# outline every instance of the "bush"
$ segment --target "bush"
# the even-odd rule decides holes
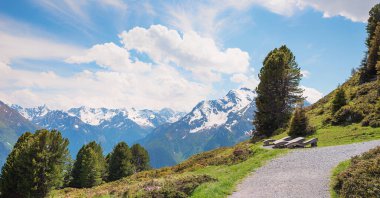
[[[167,180],[162,184],[153,181],[148,183],[144,186],[145,194],[141,197],[169,198],[182,198],[189,197],[195,189],[196,188],[203,183],[214,181],[216,181],[215,179],[207,175],[191,175],[189,176],[176,178],[171,180]]]
[[[362,113],[355,109],[350,106],[348,106],[346,105],[337,111],[332,117],[331,123],[334,125],[342,125],[346,124],[357,123],[361,121],[364,117]]]
[[[380,193],[380,146],[367,152],[360,156],[352,158],[350,166],[344,171],[340,173],[337,177],[337,181],[334,186],[334,189],[340,197],[379,197]]]

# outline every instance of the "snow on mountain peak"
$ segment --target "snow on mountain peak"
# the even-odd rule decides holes
[[[254,91],[250,89],[246,88],[239,88],[241,89],[231,90],[224,98],[217,100],[203,101],[196,106],[193,110],[187,117],[189,125],[192,126],[190,133],[195,133],[207,129],[220,126],[226,123],[231,113],[236,113],[240,111],[248,106],[253,102],[256,95]]]
[[[115,109],[112,109],[108,110],[104,108],[91,108],[83,106],[82,107],[69,109],[68,112],[70,115],[75,116],[79,118],[84,122],[91,125],[98,125],[102,122],[106,120],[109,120],[118,113]]]
[[[24,108],[18,105],[12,104],[11,107],[12,108],[16,110],[25,118],[29,120],[32,120],[41,117],[45,116],[45,115],[51,111],[46,105],[40,106],[33,108]]]

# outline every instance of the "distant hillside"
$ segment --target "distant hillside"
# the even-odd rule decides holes
[[[37,128],[37,126],[33,124],[22,116],[18,112],[11,108],[7,105],[0,101],[0,168],[4,163],[13,146],[17,140],[20,135],[27,131],[34,132]]]
[[[203,101],[194,107],[192,111],[175,123],[162,125],[156,129],[149,135],[140,141],[145,148],[149,151],[151,158],[151,165],[154,167],[159,167],[173,165],[182,161],[197,153],[210,150],[224,146],[230,146],[249,138],[245,133],[253,130],[252,121],[255,109],[254,100],[255,94],[253,90],[246,88],[230,91],[224,98],[217,100]]]

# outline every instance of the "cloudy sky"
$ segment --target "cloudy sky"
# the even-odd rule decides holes
[[[267,53],[274,48],[286,44],[294,53],[304,75],[301,83],[310,102],[314,102],[332,90],[349,77],[351,69],[358,66],[365,50],[364,41],[366,37],[365,28],[369,9],[378,1],[372,0],[229,0],[190,1],[122,0],[20,0],[16,1],[0,0],[0,100],[28,107],[45,104],[54,109],[65,109],[78,106],[101,107],[130,107],[154,109],[168,107],[178,110],[188,110],[201,100],[218,98],[226,94],[229,90],[245,86],[253,88],[258,84],[257,74]]]

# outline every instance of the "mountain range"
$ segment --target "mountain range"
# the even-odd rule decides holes
[[[94,108],[82,107],[76,108],[72,108],[66,111],[60,110],[50,110],[46,105],[33,108],[26,108],[16,105],[11,105],[11,107],[19,112],[24,117],[34,124],[41,128],[52,129],[56,129],[62,132],[63,136],[70,140],[69,149],[71,153],[75,154],[83,144],[87,143],[94,140],[101,143],[106,154],[110,152],[115,144],[121,141],[131,144],[138,140],[143,138],[161,124],[174,122],[185,114],[183,113],[174,111],[170,109],[164,109],[159,111],[128,109],[124,108],[120,109]]]
[[[61,131],[64,137],[70,140],[69,149],[73,158],[82,145],[94,140],[101,143],[105,153],[110,152],[115,144],[121,141],[125,141],[129,144],[140,143],[147,149],[151,157],[151,166],[156,167],[169,166],[180,162],[197,153],[213,149],[222,146],[229,146],[248,138],[246,133],[253,129],[252,123],[255,107],[254,102],[255,92],[247,87],[230,91],[224,98],[216,100],[208,100],[199,102],[189,113],[177,112],[166,108],[158,111],[148,110],[137,110],[133,108],[122,108],[118,109],[79,107],[66,110],[51,110],[46,105],[33,108],[24,108],[18,105],[8,105],[1,103],[3,107],[16,116],[13,122],[2,120],[7,123],[16,123],[13,130],[4,130],[8,132],[1,132],[0,146],[5,146],[9,149],[0,157],[3,162],[11,147],[22,133],[26,131],[33,131],[38,128],[55,129]],[[18,128],[17,123],[22,123]]]

